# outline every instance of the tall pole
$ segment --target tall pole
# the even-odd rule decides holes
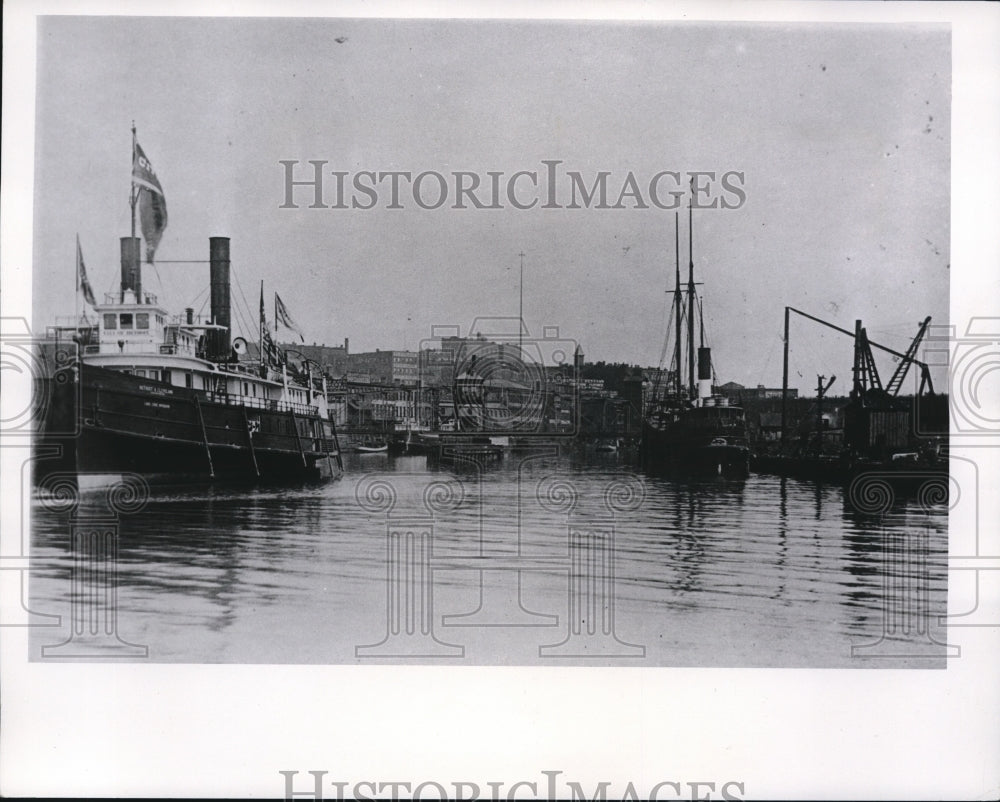
[[[675,334],[676,392],[679,398],[682,391],[682,323],[683,299],[681,287],[679,252],[679,213],[675,211],[675,313],[676,319],[675,324],[676,330]]]
[[[134,290],[136,287],[135,272],[140,269],[135,262],[136,253],[133,246],[136,235],[136,208],[138,197],[134,176],[137,141],[135,124],[133,119],[131,127],[132,140],[130,174],[130,192],[129,196],[130,214],[130,238],[127,250],[127,267],[120,292],[120,302],[124,303],[125,279]],[[141,298],[135,299],[141,303]],[[123,253],[123,261],[126,259]]]
[[[264,299],[263,280],[261,280],[260,295],[259,322],[259,356],[261,369],[265,365],[264,342],[265,325],[264,308]]]
[[[521,360],[523,359],[523,306],[523,282],[524,252],[519,252],[520,262],[519,300],[519,344],[518,359]]]
[[[136,190],[134,180],[130,182],[130,209],[131,231],[131,237],[133,241],[136,235],[135,212],[138,194]],[[136,128],[133,119],[131,128],[132,138],[132,144],[131,163],[130,168],[134,177],[134,170],[136,150]]]
[[[694,400],[695,394],[694,340],[695,294],[693,255],[693,240],[692,203],[689,199],[689,269],[688,292],[688,364],[689,398]]]
[[[824,385],[825,376],[817,375],[817,412],[815,426],[816,426],[815,439],[815,447],[818,454],[821,450],[823,438],[822,435],[822,420]]]
[[[785,446],[786,438],[787,401],[788,393],[788,371],[790,307],[786,306],[784,313],[784,331],[782,396],[780,437],[782,446]]]

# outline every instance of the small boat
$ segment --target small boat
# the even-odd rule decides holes
[[[385,453],[388,451],[388,446],[385,442],[381,444],[359,445],[355,445],[354,448],[355,453],[362,454]]]

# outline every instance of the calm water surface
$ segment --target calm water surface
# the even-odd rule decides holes
[[[340,482],[291,488],[153,488],[144,508],[110,517],[104,493],[84,493],[75,515],[36,501],[33,507],[32,569],[29,596],[33,612],[60,616],[59,626],[32,629],[32,659],[146,659],[159,662],[363,664],[375,663],[833,667],[944,667],[946,635],[937,618],[946,612],[947,509],[901,499],[880,515],[858,513],[842,488],[756,474],[745,480],[681,481],[637,473],[614,455],[573,458],[508,454],[501,463],[429,466],[424,457],[355,456]],[[104,531],[103,539],[75,540],[71,532]],[[117,560],[100,550],[117,533]],[[116,583],[100,571],[117,566]]]

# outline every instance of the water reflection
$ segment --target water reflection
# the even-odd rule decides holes
[[[944,664],[943,633],[934,633],[936,649],[902,648],[928,642],[928,623],[946,610],[947,511],[903,500],[876,516],[859,512],[840,488],[763,475],[737,481],[687,481],[636,473],[615,453],[592,459],[541,449],[490,460],[474,458],[429,464],[426,457],[350,456],[345,479],[331,484],[280,488],[170,488],[154,490],[146,508],[119,518],[118,582],[122,635],[148,643],[153,661],[355,663],[357,645],[376,643],[385,627],[387,526],[394,520],[423,520],[430,528],[426,591],[434,601],[434,626],[464,648],[462,660],[478,664],[545,664],[545,645],[556,643],[573,617],[572,583],[593,595],[603,578],[569,562],[572,532],[594,530],[613,538],[615,620],[620,642],[642,645],[646,665],[886,666]],[[34,508],[31,605],[42,613],[66,613],[74,558],[67,514]],[[393,507],[384,509],[359,504],[358,485],[366,477],[392,488]],[[65,631],[33,632],[32,652],[65,638]],[[889,629],[893,646],[887,656],[851,648],[878,642]],[[428,507],[427,486],[450,492]]]

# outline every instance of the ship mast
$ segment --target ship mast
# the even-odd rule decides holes
[[[266,373],[264,369],[265,364],[264,343],[265,328],[264,305],[264,283],[261,279],[260,294],[259,334],[259,358],[261,370],[261,375],[266,377]]]
[[[136,145],[137,141],[135,124],[133,119],[131,127],[132,139],[132,148],[130,170],[132,171],[133,179],[130,184],[130,216],[131,228],[130,237],[134,240],[136,233],[135,213],[138,194],[134,179],[134,175],[136,151]]]
[[[136,292],[136,301],[142,303],[136,283],[136,274],[141,268],[141,260],[136,258],[138,250],[134,247],[136,235],[136,207],[138,199],[138,192],[135,181],[135,170],[137,141],[135,124],[133,119],[131,126],[132,139],[130,173],[130,193],[129,197],[130,213],[130,236],[127,247],[123,244],[123,277],[120,292],[120,302],[124,304],[126,284],[126,275],[128,283]]]
[[[675,385],[677,396],[682,394],[682,323],[683,299],[681,287],[679,252],[679,213],[675,212],[675,290],[674,297],[676,326],[675,349],[675,362],[676,366]]]
[[[692,220],[692,202],[689,198],[689,267],[688,290],[688,364],[689,398],[694,399],[695,395],[694,341],[695,293],[692,233],[693,229]],[[693,197],[693,185],[692,187],[692,199]]]

